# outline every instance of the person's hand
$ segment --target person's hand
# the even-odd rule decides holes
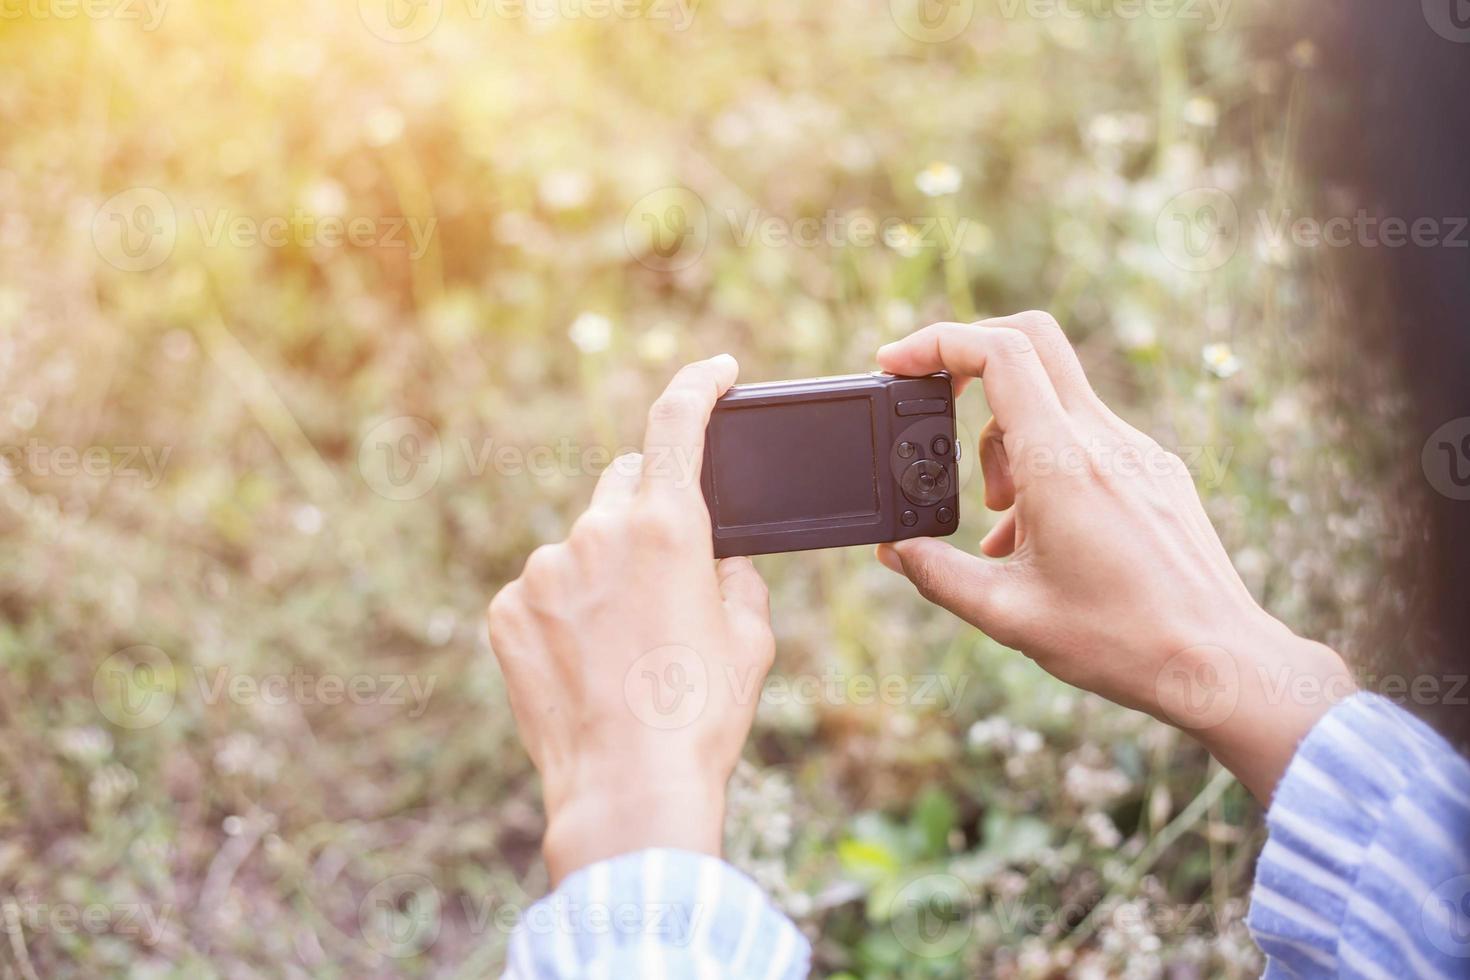
[[[502,667],[519,732],[542,777],[548,824],[543,850],[554,881],[592,862],[647,847],[660,846],[720,854],[725,789],[753,720],[757,698],[738,698],[739,691],[759,691],[774,656],[766,587],[749,559],[733,558],[714,563],[710,522],[699,483],[706,425],[716,400],[736,380],[736,360],[723,355],[682,368],[649,412],[643,453],[620,457],[601,475],[590,505],[563,543],[541,547],[531,555],[521,576],[500,590],[487,610],[492,647]]]
[[[968,325],[939,322],[878,351],[879,366],[895,374],[920,375],[948,369],[958,380],[981,377],[993,416],[979,437],[986,506],[1005,513],[980,545],[988,561],[935,539],[915,539],[878,547],[879,560],[912,580],[921,593],[1068,682],[1190,730],[1260,798],[1267,799],[1301,739],[1321,715],[1354,688],[1340,657],[1328,648],[1298,638],[1259,607],[1237,575],[1203,508],[1183,461],[1114,415],[1094,393],[1069,342],[1051,316],[1035,312]]]

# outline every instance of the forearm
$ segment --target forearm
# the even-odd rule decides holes
[[[1209,705],[1196,726],[1181,718],[1181,725],[1192,732],[1214,757],[1237,777],[1263,805],[1268,805],[1279,782],[1303,740],[1323,716],[1356,692],[1356,686],[1341,656],[1326,646],[1297,636],[1279,622],[1263,614],[1257,622],[1244,625],[1203,657],[1215,676],[1215,687],[1194,703]]]

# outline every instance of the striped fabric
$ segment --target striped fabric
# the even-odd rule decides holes
[[[1347,976],[1386,980],[1470,978],[1470,765],[1428,727],[1376,695],[1359,694],[1327,714],[1303,742],[1278,788],[1268,815],[1269,839],[1258,864],[1248,925],[1268,959],[1266,978]],[[555,893],[531,908],[512,940],[506,978],[525,980],[549,978],[792,979],[807,976],[811,952],[808,941],[749,878],[713,857],[669,850],[648,850],[601,862],[571,875]]]
[[[555,892],[529,909],[512,938],[506,973],[507,980],[542,980],[567,978],[665,980],[794,980],[808,976],[811,946],[794,924],[776,909],[754,881],[724,862],[709,856],[674,850],[651,849],[599,862],[570,875]]]
[[[1427,726],[1380,697],[1361,693],[1334,709],[1318,723],[1300,747],[1278,787],[1267,817],[1269,840],[1259,859],[1248,924],[1258,945],[1268,955],[1267,977],[1470,978],[1470,765]]]

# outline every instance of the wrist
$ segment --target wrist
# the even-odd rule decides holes
[[[1343,659],[1328,646],[1300,637],[1262,610],[1236,628],[1220,632],[1217,640],[1189,650],[1182,658],[1196,679],[1194,695],[1183,700],[1197,710],[1180,709],[1180,699],[1164,700],[1166,719],[1189,731],[1263,803],[1267,804],[1302,740],[1326,713],[1358,690]],[[1198,697],[1201,676],[1216,697]]]
[[[577,870],[602,860],[650,848],[671,848],[719,857],[722,850],[725,797],[723,784],[714,785],[702,778],[661,780],[657,786],[637,783],[575,793],[550,812],[542,850],[554,886]]]

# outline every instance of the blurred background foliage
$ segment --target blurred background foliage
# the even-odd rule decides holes
[[[1394,401],[1334,384],[1334,366],[1353,359],[1326,326],[1331,275],[1265,236],[1256,215],[1318,191],[1296,176],[1296,120],[1314,88],[1315,48],[1264,0],[1153,6],[1154,15],[981,0],[954,37],[942,40],[900,0],[653,2],[602,16],[455,1],[386,8],[380,0],[270,0],[101,5],[102,15],[60,16],[65,4],[37,0],[0,22],[0,443],[10,451],[0,472],[0,893],[9,909],[102,904],[111,925],[93,931],[7,914],[7,976],[478,977],[499,970],[515,913],[544,892],[537,783],[517,740],[481,623],[483,605],[536,545],[565,533],[609,452],[638,444],[645,407],[680,362],[729,350],[749,381],[869,370],[875,347],[929,321],[1047,308],[1064,324],[1104,399],[1167,446],[1193,452],[1212,515],[1254,593],[1295,627],[1348,648],[1372,611],[1388,523],[1367,474],[1375,452],[1342,403],[1392,418]],[[1188,740],[1149,719],[1073,691],[916,598],[910,587],[857,550],[764,558],[780,651],[773,682],[838,676],[839,696],[768,696],[731,795],[729,850],[816,939],[819,974],[869,977],[1240,976],[1262,966],[1240,920],[1261,835],[1259,809]],[[1230,260],[1200,272],[1160,242],[1170,200],[1206,187],[1239,208]],[[219,678],[369,678],[376,698],[219,696]],[[859,677],[910,681],[910,696],[866,705],[843,684]],[[971,478],[959,540],[973,546],[992,520]],[[391,679],[433,686],[422,710],[387,695]],[[127,907],[155,910],[157,935],[115,927]],[[977,385],[960,402],[972,439],[988,417]],[[109,461],[94,473],[67,469],[63,448]],[[376,915],[383,880],[418,882]],[[381,448],[420,460],[408,483]],[[331,220],[362,233],[330,243]]]

